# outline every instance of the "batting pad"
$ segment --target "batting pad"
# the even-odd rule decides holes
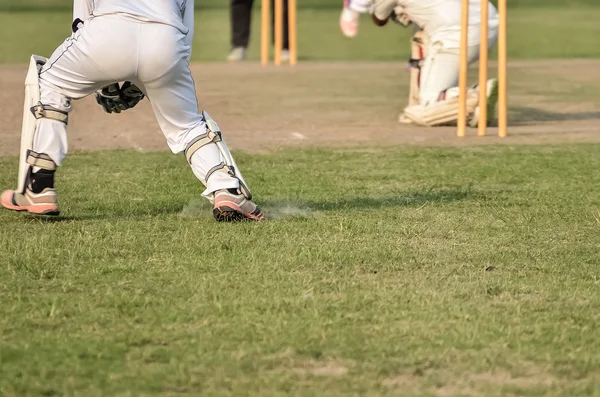
[[[39,105],[40,100],[39,81],[39,74],[43,66],[47,62],[46,58],[35,55],[31,55],[30,62],[25,82],[25,99],[24,104],[19,163],[18,182],[17,192],[24,192],[26,181],[30,165],[27,160],[28,158],[28,152],[33,148],[33,141],[36,125],[36,115],[30,110]]]
[[[404,109],[404,116],[417,125],[432,127],[457,123],[458,118],[459,98],[454,97],[448,99],[436,102],[426,105],[421,105],[409,106]],[[468,90],[467,95],[467,113],[472,115],[478,103],[478,96],[476,90]]]

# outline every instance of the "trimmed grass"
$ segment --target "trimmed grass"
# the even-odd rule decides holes
[[[274,220],[259,224],[220,225],[211,220],[210,207],[199,198],[201,189],[180,155],[123,151],[74,154],[60,171],[58,185],[64,215],[53,221],[0,210],[0,297],[0,395],[71,395],[348,396],[437,396],[460,395],[511,396],[597,396],[600,392],[600,290],[599,286],[600,170],[599,144],[564,146],[366,149],[362,150],[288,150],[269,154],[236,156],[259,201]],[[0,186],[14,185],[16,159],[0,158]]]
[[[600,7],[577,7],[511,8],[509,18],[509,59],[570,58],[596,58],[600,56],[596,40]],[[359,36],[352,40],[344,38],[338,27],[339,9],[300,9],[299,14],[299,50],[300,60],[323,61],[395,61],[408,59],[411,29],[404,29],[393,24],[380,28],[373,25],[367,16],[363,15]],[[70,33],[72,15],[71,11],[60,10],[54,11],[47,10],[42,12],[0,12],[0,36],[7,39],[0,41],[0,63],[26,62],[32,53],[48,56]],[[223,61],[229,50],[230,29],[228,11],[224,9],[197,10],[193,61]],[[259,56],[260,19],[257,12],[254,19],[250,59],[257,60]],[[564,21],[577,21],[576,25]]]

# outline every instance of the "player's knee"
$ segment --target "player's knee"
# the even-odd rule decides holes
[[[61,92],[60,88],[50,83],[46,80],[43,80],[40,75],[40,100],[43,104],[68,113],[72,110],[71,99],[65,95]]]

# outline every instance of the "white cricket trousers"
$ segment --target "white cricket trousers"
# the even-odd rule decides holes
[[[444,48],[440,42],[432,42],[427,50],[427,56],[423,63],[421,76],[420,89],[420,105],[426,105],[438,101],[441,92],[458,86],[459,81],[460,48]],[[479,44],[468,46],[468,62],[472,63],[478,60],[479,56]],[[497,28],[491,28],[488,37],[488,45],[490,49],[496,42],[498,33]]]
[[[164,24],[141,22],[123,14],[96,17],[88,21],[55,51],[40,73],[40,98],[42,103],[67,112],[72,110],[71,99],[80,99],[113,82],[130,81],[135,84],[147,95],[158,123],[173,153],[182,153],[190,141],[206,132],[206,125],[199,111],[193,79],[189,68],[190,46],[184,43],[185,35],[175,28]],[[37,121],[33,148],[35,152],[47,154],[59,166],[67,154],[67,125],[58,121],[42,118]],[[208,170],[224,161],[216,144],[208,144],[197,151],[192,158],[192,169],[197,178],[204,182]],[[203,194],[207,197],[216,190],[239,187],[239,180],[225,173],[215,172],[211,177]]]

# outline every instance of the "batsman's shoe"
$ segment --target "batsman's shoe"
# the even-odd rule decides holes
[[[10,190],[4,191],[0,197],[0,202],[2,206],[10,210],[21,211],[26,211],[33,214],[42,215],[59,215],[59,210],[57,200],[57,194],[55,188],[46,188],[39,193],[35,193],[27,188],[24,193],[21,193]]]
[[[290,62],[291,57],[290,52],[288,49],[284,49],[281,51],[280,58],[282,62]]]
[[[232,50],[230,54],[228,55],[227,60],[231,62],[237,62],[242,61],[246,59],[246,48],[242,47],[237,47]]]
[[[352,10],[348,8],[344,8],[341,14],[339,23],[341,31],[345,36],[349,38],[353,38],[357,36],[358,32],[359,21],[360,15],[357,11]]]
[[[487,81],[486,88],[486,103],[485,105],[487,110],[486,117],[487,124],[488,126],[492,124],[496,118],[496,112],[498,100],[498,80],[494,78]],[[478,127],[479,116],[480,108],[481,104],[477,104],[479,105],[476,107],[472,117],[469,121],[469,126],[474,127]]]
[[[236,189],[226,189],[215,192],[214,197],[214,205],[213,214],[215,219],[219,222],[234,222],[251,220],[254,221],[260,221],[265,219],[264,215],[260,208],[254,203],[248,199]]]

